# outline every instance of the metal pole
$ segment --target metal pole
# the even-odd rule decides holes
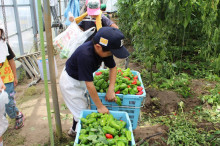
[[[61,0],[59,0],[59,7],[60,19],[62,21],[61,8]]]
[[[36,13],[35,4],[33,0],[29,0],[30,2],[31,17],[32,21],[33,30],[34,38],[34,47],[36,53],[38,51],[37,38],[37,25],[36,21],[37,23]]]
[[[20,50],[20,54],[23,55],[24,53],[23,42],[21,32],[20,22],[19,19],[20,21],[19,16],[17,4],[17,1],[15,0],[13,0],[14,10],[15,17],[16,25],[18,36],[19,46]]]
[[[58,102],[57,89],[56,83],[55,68],[54,58],[54,54],[53,49],[54,51],[52,40],[51,22],[51,18],[50,7],[49,0],[44,0],[44,14],[45,28],[46,34],[47,46],[48,54],[49,68],[50,72],[51,86],[53,102],[54,109],[55,115],[56,127],[56,131],[59,138],[63,137],[62,136],[62,130],[60,116],[59,106]]]
[[[41,0],[39,0],[37,1],[38,9],[39,26],[40,38],[41,51],[42,59],[43,70],[44,80],[45,96],[46,99],[47,109],[48,123],[50,135],[50,140],[51,146],[54,146],[54,139],[52,123],[51,116],[50,106],[49,95],[48,83],[47,76],[47,70],[46,66],[45,49],[44,43],[43,26],[42,16],[41,5]]]

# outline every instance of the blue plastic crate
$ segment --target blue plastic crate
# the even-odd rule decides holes
[[[132,128],[135,129],[136,129],[137,125],[138,125],[138,121],[140,113],[140,107],[141,109],[143,99],[146,97],[146,93],[141,77],[139,72],[135,71],[131,71],[134,75],[138,75],[138,79],[141,83],[141,85],[143,88],[143,94],[141,95],[129,95],[131,94],[126,95],[120,94],[116,94],[122,101],[122,106],[118,106],[115,102],[109,102],[105,100],[105,97],[106,93],[102,93],[98,92],[98,95],[100,99],[104,106],[105,105],[109,110],[118,111],[124,111],[128,113],[130,119],[132,124]],[[91,109],[93,110],[97,110],[97,108],[94,103],[90,96]],[[92,74],[95,75],[95,74],[96,73]]]
[[[126,128],[131,131],[132,135],[132,137],[131,146],[135,146],[135,141],[133,133],[131,124],[128,114],[125,112],[110,111],[110,115],[111,113],[114,117],[115,118],[118,120],[122,120],[126,122]],[[86,118],[86,116],[94,112],[98,113],[97,112],[97,110],[83,110],[81,113],[80,118]],[[79,140],[79,137],[81,129],[81,120],[79,120],[80,125],[78,126],[77,133],[75,140],[74,146],[77,144],[78,144]]]
[[[146,93],[142,80],[139,72],[137,71],[135,71],[131,70],[132,74],[139,76],[138,77],[138,79],[141,83],[141,87],[143,88],[142,92],[143,90],[143,94],[141,95],[133,95],[127,94],[129,95],[117,94],[118,95],[122,95],[128,97],[132,97],[132,98],[136,97],[137,98],[142,97],[142,98],[146,97]],[[101,96],[105,96],[106,94],[107,93],[102,93],[98,92],[98,95]],[[95,76],[95,72],[94,71],[93,76]],[[96,72],[100,71],[101,70],[97,70]]]

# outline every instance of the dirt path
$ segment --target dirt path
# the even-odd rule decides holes
[[[8,120],[10,121],[10,125],[7,131],[4,136],[4,143],[9,146],[19,145],[23,145],[28,146],[33,145],[44,144],[48,142],[49,138],[49,132],[47,115],[45,95],[44,92],[44,85],[43,81],[41,81],[35,86],[29,87],[29,89],[27,85],[32,81],[29,80],[22,84],[19,84],[16,89],[17,94],[15,95],[19,98],[16,99],[18,104],[18,108],[22,111],[25,117],[24,127],[22,129],[18,130],[14,130],[14,121],[12,120]],[[58,69],[57,86],[59,102],[61,115],[61,120],[62,124],[63,132],[67,132],[67,131],[71,126],[72,121],[72,117],[68,109],[64,106],[64,102],[62,98],[58,83],[60,74],[64,66],[66,60],[62,60],[58,58],[60,57],[56,57],[57,67]],[[52,118],[53,124],[54,126],[55,122],[53,113],[52,114]],[[51,108],[53,108],[52,101],[52,99],[50,98]],[[55,125],[53,128],[54,132],[55,130]],[[48,91],[50,92],[50,96],[51,98],[51,91]],[[51,90],[50,87],[50,83],[49,85],[49,89]]]

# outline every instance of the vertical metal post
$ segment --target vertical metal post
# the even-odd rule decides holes
[[[49,0],[44,0],[44,17],[45,25],[46,35],[47,45],[48,55],[49,67],[51,83],[51,87],[52,93],[53,103],[55,115],[56,127],[56,131],[59,138],[63,137],[62,136],[62,130],[60,116],[59,106],[58,102],[57,89],[56,83],[55,68],[54,58],[54,54],[53,49],[54,51],[52,40],[51,22],[51,16],[50,9]]]
[[[30,4],[31,16],[33,29],[34,39],[34,47],[35,51],[38,51],[37,38],[37,25],[36,21],[37,23],[36,11],[35,4],[33,0],[29,0]]]
[[[45,50],[44,42],[43,27],[42,13],[41,8],[41,0],[37,0],[38,12],[39,27],[40,41],[41,48],[42,62],[43,67],[44,83],[45,94],[47,109],[48,122],[50,137],[50,142],[51,146],[54,146],[54,139],[52,123],[50,104],[49,95],[48,83],[47,76],[47,69],[46,65]]]
[[[23,55],[24,53],[23,42],[22,37],[20,24],[19,17],[18,9],[17,5],[17,1],[15,0],[13,0],[14,10],[15,17],[16,25],[18,36],[19,46],[20,50],[20,54]]]
[[[64,0],[65,8],[67,7],[67,0]]]
[[[61,0],[59,0],[59,7],[60,19],[62,21],[61,8]]]

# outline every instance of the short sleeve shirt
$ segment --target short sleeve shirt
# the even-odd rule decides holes
[[[7,59],[10,60],[14,58],[15,56],[15,55],[10,46],[8,45],[10,44],[7,44],[9,55],[8,57],[7,55]]]
[[[68,60],[67,59],[66,66],[66,71],[68,75],[77,80],[82,81],[93,81],[93,73],[101,66],[101,62],[104,61],[105,65],[110,68],[112,68],[116,66],[113,56],[105,57],[103,58],[96,54],[94,46],[92,41],[88,41],[76,49],[76,50]]]
[[[85,31],[93,27],[96,27],[95,21],[96,23],[95,19],[93,19],[89,16],[87,17],[86,18],[86,19],[82,21],[79,25],[80,27],[84,29],[84,31]],[[101,18],[102,26],[102,27],[111,26],[113,23],[113,21],[112,21],[103,14],[102,15],[102,20]],[[91,40],[96,33],[98,31],[94,31],[96,32],[88,38],[87,41]]]

